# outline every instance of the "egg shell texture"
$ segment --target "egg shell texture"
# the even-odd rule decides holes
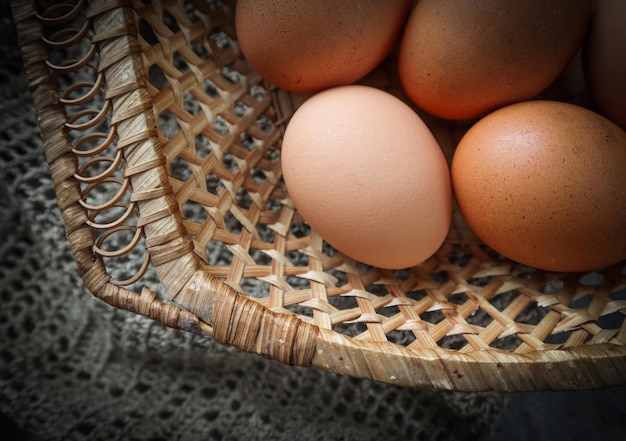
[[[281,158],[284,178],[290,197],[306,221],[331,245],[348,256],[368,264],[384,268],[403,268],[419,264],[433,254],[445,239],[451,221],[451,186],[448,167],[442,152],[429,129],[413,110],[400,100],[385,92],[371,87],[351,85],[334,88],[314,95],[297,110],[290,121],[283,139]]]
[[[459,207],[469,226],[486,244],[511,259],[538,268],[557,271],[584,271],[600,268],[626,258],[626,133],[604,117],[581,107],[565,103],[545,101],[533,101],[511,105],[493,112],[476,123],[461,139],[452,162],[452,181]]]
[[[304,93],[312,93],[330,87],[356,82],[376,67],[387,55],[395,44],[410,10],[410,0],[367,0],[347,1],[325,0],[310,1],[296,0],[239,0],[236,7],[236,26],[240,47],[248,62],[263,78],[284,89]]]
[[[591,94],[597,106],[599,112],[626,130],[626,1],[620,0],[597,0],[595,6],[587,40],[584,49],[585,72]]]
[[[398,64],[401,83],[412,101],[423,110],[440,117],[460,120],[478,118],[499,107],[532,98],[546,88],[565,68],[581,45],[588,25],[591,9],[589,0],[530,0],[515,2],[495,0],[420,0],[408,19],[401,41]]]

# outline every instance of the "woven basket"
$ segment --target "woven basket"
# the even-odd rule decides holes
[[[427,262],[403,271],[380,270],[354,261],[335,251],[307,226],[292,203],[281,179],[280,146],[286,121],[302,98],[268,86],[245,62],[238,47],[233,23],[234,3],[226,1],[105,1],[32,4],[15,0],[13,8],[26,73],[38,114],[41,134],[71,250],[87,289],[96,297],[116,307],[136,312],[176,329],[211,336],[214,340],[291,365],[316,366],[333,372],[395,384],[467,391],[500,390],[587,389],[626,384],[626,262],[589,274],[559,274],[536,270],[505,259],[479,242],[456,212],[447,241]],[[428,122],[446,150],[453,144],[455,124],[429,118]],[[397,83],[383,68],[366,79],[392,91]],[[158,289],[152,287],[152,273],[159,279]]]

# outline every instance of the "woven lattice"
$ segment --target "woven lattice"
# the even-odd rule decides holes
[[[522,390],[552,388],[594,388],[626,383],[626,262],[593,273],[559,274],[536,270],[508,260],[479,243],[457,213],[447,241],[431,259],[411,269],[395,271],[372,268],[339,254],[306,224],[293,205],[281,177],[280,158],[281,136],[290,114],[302,99],[270,86],[248,67],[238,47],[233,21],[233,2],[144,2],[138,1],[80,1],[76,4],[31,5],[16,1],[13,9],[29,81],[59,205],[78,269],[88,289],[97,297],[117,307],[147,315],[174,328],[210,335],[216,340],[290,364],[313,365],[344,374],[400,384],[463,390]],[[454,144],[453,124],[427,119],[445,150]],[[141,282],[149,270],[157,274],[164,288],[156,294]],[[394,76],[379,71],[367,79],[394,91]],[[122,273],[131,261],[136,272]]]

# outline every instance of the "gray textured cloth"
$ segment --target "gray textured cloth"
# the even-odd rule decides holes
[[[0,414],[21,427],[23,439],[34,440],[257,440],[314,440],[383,440],[488,439],[496,416],[503,407],[505,396],[492,393],[467,394],[402,388],[344,377],[313,368],[292,368],[215,343],[208,339],[169,329],[140,316],[111,308],[91,296],[83,287],[70,254],[38,132],[34,108],[23,75],[9,8],[2,2],[0,88]],[[5,441],[9,427],[0,428]]]

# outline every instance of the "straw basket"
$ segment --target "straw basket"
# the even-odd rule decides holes
[[[40,5],[15,0],[13,8],[26,74],[37,110],[43,144],[74,259],[88,291],[108,304],[141,314],[175,329],[211,336],[214,340],[291,365],[316,366],[333,372],[400,385],[468,391],[500,390],[587,389],[626,384],[626,262],[589,274],[558,274],[536,270],[505,259],[479,242],[456,213],[447,241],[427,262],[401,272],[373,268],[340,255],[310,229],[294,207],[281,179],[280,156],[281,138],[286,122],[300,99],[267,84],[246,63],[238,47],[233,21],[234,3],[227,1],[78,1],[68,5],[42,1]],[[445,148],[445,135],[454,124],[427,119]],[[374,73],[368,80],[393,88],[394,77]],[[145,280],[153,272],[159,279],[158,289],[149,287]]]

